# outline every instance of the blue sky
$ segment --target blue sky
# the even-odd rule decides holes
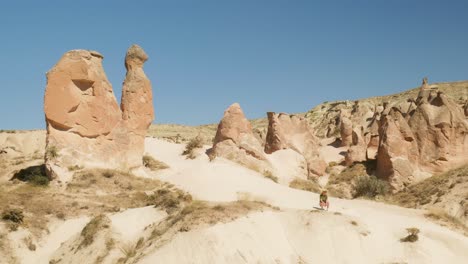
[[[45,128],[43,99],[46,82],[45,74],[66,51],[74,49],[90,49],[100,51],[104,56],[104,68],[119,101],[125,70],[123,62],[126,50],[133,42],[142,46],[150,57],[144,69],[153,84],[154,103],[157,123],[202,124],[218,122],[227,106],[238,101],[249,118],[264,117],[266,111],[287,112],[304,112],[324,101],[351,99],[395,93],[419,85],[422,77],[428,76],[430,82],[468,80],[468,1],[413,1],[401,0],[337,1],[287,0],[178,1],[63,1],[4,1],[0,8],[0,53],[2,60],[0,64],[0,129],[28,129]]]

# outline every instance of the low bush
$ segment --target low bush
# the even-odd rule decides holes
[[[192,159],[196,158],[194,151],[195,149],[204,147],[203,146],[203,140],[201,137],[197,136],[197,137],[191,139],[186,145],[185,149],[182,154],[183,155],[187,156],[187,158]]]
[[[155,171],[169,168],[170,167],[166,164],[160,161],[159,161],[148,155],[144,155],[146,156],[143,156],[143,165],[153,171]]]
[[[338,174],[334,174],[330,175],[329,181],[328,183],[329,185],[338,184],[350,184],[358,177],[364,175],[368,175],[366,169],[365,165],[360,163],[356,163],[349,167],[345,168],[342,172]]]
[[[420,231],[418,228],[413,227],[411,228],[407,228],[408,235],[405,237],[400,239],[401,242],[414,242],[418,241],[419,237],[418,235]]]
[[[353,193],[354,198],[359,197],[363,197],[361,196],[372,198],[376,197],[378,195],[384,195],[388,193],[389,187],[388,183],[382,180],[381,180],[374,176],[360,176],[356,178],[354,188],[354,195]]]
[[[104,176],[106,178],[110,178],[114,177],[114,176],[116,172],[117,171],[109,170],[105,170],[102,172],[102,176]]]
[[[24,216],[22,211],[18,209],[11,209],[3,212],[2,217],[3,220],[8,221],[19,224],[23,222]]]
[[[15,173],[12,179],[17,179],[22,181],[31,183],[32,185],[41,186],[45,186],[49,184],[49,179],[46,174],[45,166],[43,163],[42,165],[32,166],[21,170]]]

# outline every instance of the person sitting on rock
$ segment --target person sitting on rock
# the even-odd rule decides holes
[[[324,208],[325,207],[326,207],[328,211],[329,205],[327,191],[328,190],[323,190],[320,195],[320,202],[319,200],[320,206],[323,210]]]

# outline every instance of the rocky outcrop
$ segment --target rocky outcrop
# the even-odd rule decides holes
[[[123,84],[121,103],[122,117],[126,128],[130,131],[129,135],[130,147],[127,152],[128,164],[140,164],[144,150],[144,141],[148,130],[154,118],[154,114],[152,96],[152,89],[150,81],[145,74],[143,70],[143,64],[147,61],[148,57],[142,48],[137,45],[133,45],[128,49],[125,60],[125,66],[127,70],[126,77]]]
[[[405,118],[398,108],[392,108],[387,115],[382,117],[379,130],[380,141],[377,159],[377,173],[380,177],[388,178],[395,189],[399,189],[411,182],[423,172],[431,173],[446,170],[462,164],[468,162],[468,123],[464,115],[462,108],[442,93],[429,92],[422,88],[415,103],[416,107]]]
[[[245,116],[239,104],[238,103],[234,103],[225,110],[224,115],[218,126],[215,138],[213,143],[213,147],[210,151],[210,155],[218,157],[223,157],[243,165],[261,172],[269,167],[269,166],[262,148],[262,144],[260,143],[252,130],[252,126]]]
[[[415,170],[414,166],[418,159],[417,144],[414,136],[407,122],[400,112],[397,108],[394,108],[389,111],[388,115],[384,115],[381,120],[379,131],[380,140],[381,139],[377,155],[377,175],[388,180],[394,188],[399,189],[412,181],[413,174]]]
[[[307,165],[308,176],[320,176],[324,174],[327,165],[323,158],[321,157],[318,149],[320,144],[318,140],[315,136],[306,119],[294,115],[290,115],[282,113],[278,114],[271,112],[267,113],[269,122],[268,130],[266,138],[265,152],[269,154],[282,149],[291,149],[303,155]]]
[[[340,130],[341,140],[341,146],[349,146],[352,144],[353,140],[353,125],[350,119],[345,116],[341,116],[340,120],[341,120]]]
[[[111,86],[102,67],[103,56],[97,52],[85,50],[73,50],[65,53],[59,61],[47,74],[47,84],[45,93],[44,106],[47,128],[46,166],[50,177],[55,177],[72,165],[127,169],[141,166],[146,131],[154,117],[153,110],[151,85],[143,71],[143,63],[147,60],[147,56],[141,48],[135,45],[128,50],[125,62],[127,70],[127,75],[124,83],[121,108],[120,109]]]
[[[364,135],[364,129],[361,125],[361,127],[357,128],[352,131],[352,140],[351,145],[348,150],[345,156],[345,163],[348,167],[349,166],[356,162],[363,162],[367,160],[367,148],[369,140],[369,137]]]

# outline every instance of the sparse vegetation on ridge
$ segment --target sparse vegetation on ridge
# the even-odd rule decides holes
[[[88,246],[92,244],[96,235],[101,229],[105,228],[109,228],[109,225],[110,221],[106,216],[101,214],[95,217],[85,226],[81,232],[82,241],[81,242],[79,246],[79,248]]]
[[[410,185],[403,190],[387,198],[389,201],[405,207],[416,208],[420,206],[436,203],[440,200],[441,197],[449,193],[456,185],[461,184],[468,183],[468,165],[467,165],[439,174],[433,176],[420,182]],[[468,202],[466,210],[468,213]]]
[[[446,212],[441,209],[431,208],[428,212],[424,214],[424,216],[442,225],[443,226],[447,226],[450,228],[461,231],[466,235],[464,236],[468,236],[468,227],[459,219],[455,217],[450,215]]]

